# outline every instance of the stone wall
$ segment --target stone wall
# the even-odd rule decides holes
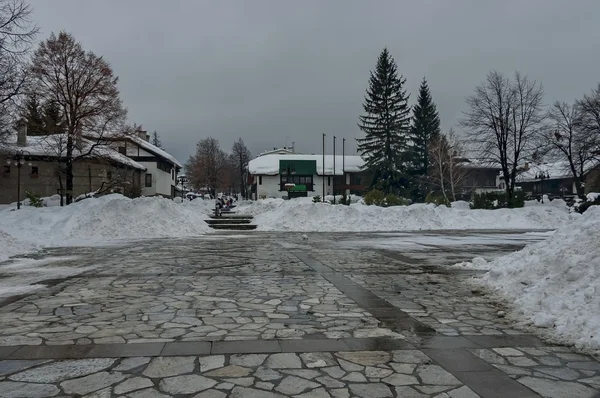
[[[141,183],[141,171],[136,169],[121,167],[105,162],[90,159],[77,161],[74,165],[74,197],[109,186],[114,186],[115,190],[120,192],[138,190]],[[65,187],[66,181],[64,172],[59,179],[59,163],[55,161],[32,159],[21,166],[20,174],[21,184],[20,190],[21,200],[25,199],[25,191],[31,192],[42,197],[54,195],[60,192],[61,184]],[[18,169],[13,162],[8,166],[6,155],[0,153],[0,204],[12,203],[17,201]]]

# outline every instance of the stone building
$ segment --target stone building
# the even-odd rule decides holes
[[[64,153],[62,145],[66,137],[62,134],[46,136],[27,136],[26,127],[20,127],[19,131],[4,144],[0,144],[0,204],[7,204],[23,200],[27,191],[42,197],[65,193]],[[73,197],[95,191],[118,192],[131,195],[141,194],[142,176],[146,170],[144,166],[113,149],[107,146],[92,147],[92,143],[85,139],[79,139],[74,156],[73,172],[74,176]],[[91,154],[84,156],[77,156],[87,153],[91,147]]]

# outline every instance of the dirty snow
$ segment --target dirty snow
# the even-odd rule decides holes
[[[198,204],[181,205],[167,199],[157,197],[130,199],[117,194],[96,198],[92,198],[64,207],[35,208],[26,206],[14,212],[9,208],[0,211],[0,261],[15,255],[35,250],[41,247],[105,244],[118,241],[168,237],[177,237],[196,236],[207,233],[210,229],[204,221],[206,217],[205,206]]]
[[[488,262],[482,259],[474,259],[472,263],[457,265],[470,268],[490,269],[481,279],[475,279],[474,283],[483,285],[509,300],[515,309],[517,318],[524,319],[524,324],[542,328],[542,334],[558,341],[574,345],[580,349],[600,353],[600,207],[589,208],[585,215],[572,223],[561,227],[545,241],[531,244],[519,251]]]
[[[578,218],[578,214],[570,214],[564,202],[544,205],[538,204],[519,209],[473,210],[465,208],[463,203],[453,208],[428,204],[418,204],[385,208],[365,205],[358,203],[349,206],[312,203],[311,197],[291,200],[269,199],[252,202],[243,202],[236,208],[239,212],[255,216],[254,222],[258,225],[258,230],[267,231],[296,231],[335,232],[370,232],[423,230],[476,229],[552,229]]]

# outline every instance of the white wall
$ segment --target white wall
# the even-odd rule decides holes
[[[142,195],[149,196],[157,195],[172,196],[171,187],[175,185],[175,181],[172,177],[172,173],[168,173],[157,168],[157,162],[145,162],[137,161],[147,169],[145,173],[142,176]],[[145,174],[152,174],[152,187],[145,187]]]
[[[147,196],[162,195],[171,197],[172,192],[171,187],[176,185],[174,177],[175,172],[166,172],[157,168],[157,162],[136,161],[148,169],[142,175],[141,181],[142,189],[142,195]],[[155,157],[157,156],[130,142],[127,142],[127,156],[136,157],[136,156],[149,157]],[[152,174],[152,187],[145,187],[145,174]]]

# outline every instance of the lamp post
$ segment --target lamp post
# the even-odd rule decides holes
[[[336,141],[336,136],[333,136],[333,167],[332,186],[333,200],[333,204],[336,204],[335,191],[335,183],[336,169],[335,165],[336,159],[336,153],[335,149]]]
[[[189,181],[185,175],[183,175],[178,177],[178,181],[181,186],[181,196],[183,202],[184,196],[184,184],[188,182]]]
[[[27,157],[31,155],[29,151],[23,150],[17,150],[12,157],[7,160],[8,165],[14,164],[17,168],[17,209],[20,209],[21,205],[21,198],[20,194],[21,182],[21,168],[25,163]],[[31,163],[28,164],[31,165]]]
[[[346,138],[343,138],[342,152],[342,172],[344,184],[344,187],[347,183],[346,181],[345,168],[345,144]],[[344,196],[346,193],[346,189],[344,189]]]
[[[323,192],[322,201],[323,203],[325,200],[325,153],[325,139],[326,135],[327,134],[323,133],[323,149],[322,154],[323,152],[322,159],[322,188]]]

